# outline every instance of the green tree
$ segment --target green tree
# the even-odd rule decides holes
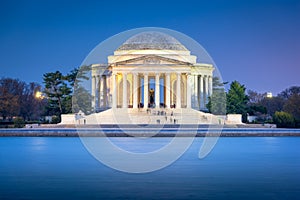
[[[217,76],[215,77],[213,77],[213,90],[212,95],[208,98],[208,102],[206,106],[209,112],[216,115],[225,115],[226,113],[226,93],[224,87],[224,85],[228,83],[229,82],[221,82],[219,77]]]
[[[228,82],[221,82],[220,77],[216,76],[214,76],[213,79],[213,89],[224,88],[224,85],[228,84]]]
[[[71,104],[71,95],[72,91],[71,87],[67,84],[66,78],[61,72],[57,71],[53,73],[48,73],[44,74],[44,80],[45,88],[44,93],[46,94],[48,102],[46,109],[47,111],[47,115],[54,115],[59,116],[62,114],[70,113],[72,105]]]
[[[210,113],[217,115],[225,115],[226,113],[226,93],[224,89],[215,89],[210,97],[208,102],[207,107]]]
[[[78,82],[82,82],[84,80],[89,80],[87,76],[82,72],[85,70],[90,69],[90,67],[88,66],[83,66],[79,69],[80,68],[75,68],[72,70],[65,76],[64,75],[64,80],[68,82],[68,84],[71,88],[71,94],[64,99],[63,104],[65,109],[67,113],[71,113],[73,111],[72,108],[72,98],[75,92],[78,88]],[[83,95],[84,96],[86,94],[81,93],[81,95]],[[81,98],[83,101],[82,97]]]
[[[92,103],[92,96],[89,92],[84,86],[90,81],[88,74],[91,73],[91,67],[89,66],[82,66],[78,71],[77,69],[76,80],[74,80],[74,91],[72,99],[73,113],[78,113],[80,110],[86,114],[91,114],[93,111],[91,101]]]
[[[242,114],[244,123],[247,119],[247,106],[248,98],[246,94],[245,93],[246,88],[238,82],[237,81],[233,81],[230,86],[230,88],[227,95],[227,105],[226,103],[227,109],[227,113],[234,114]]]
[[[92,103],[92,96],[86,89],[81,86],[77,86],[79,87],[76,87],[74,94],[72,98],[73,107],[73,111],[74,113],[78,113],[80,110],[86,114],[91,114],[92,112],[93,111],[91,101]]]
[[[247,111],[248,114],[251,115],[257,115],[255,116],[263,115],[267,114],[267,108],[263,106],[256,104],[254,105],[249,105]]]
[[[21,117],[17,117],[13,119],[14,127],[17,128],[23,128],[25,126],[25,122],[23,118]]]
[[[67,75],[63,75],[61,72],[57,71],[53,73],[48,73],[44,74],[44,80],[45,88],[44,93],[46,94],[48,102],[46,108],[46,115],[54,115],[59,116],[62,114],[70,113],[79,111],[79,107],[87,113],[91,113],[91,98],[89,92],[83,87],[84,81],[89,81],[89,78],[87,74],[91,72],[91,66],[84,66],[71,70]]]
[[[281,112],[276,111],[273,117],[273,119],[274,123],[278,126],[276,127],[283,128],[290,128],[295,127],[295,120],[292,115],[286,112],[280,111]]]
[[[69,72],[71,73],[69,73],[65,76],[65,80],[67,80],[72,88],[73,87],[74,87],[78,72],[79,72],[79,69],[78,68],[74,68],[74,69]]]

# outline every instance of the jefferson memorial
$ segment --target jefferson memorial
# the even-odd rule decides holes
[[[91,86],[90,91],[92,98],[92,107],[95,113],[85,117],[84,123],[95,123],[114,124],[118,123],[127,124],[155,124],[178,123],[182,124],[189,123],[197,124],[202,123],[221,123],[219,118],[211,114],[205,113],[208,97],[213,93],[213,73],[215,69],[213,65],[208,63],[197,62],[197,56],[193,55],[185,46],[176,39],[168,34],[156,31],[145,31],[132,36],[116,49],[113,54],[108,56],[106,64],[91,64]]]
[[[108,65],[92,64],[92,96],[94,97],[92,105],[96,109],[109,107],[114,108],[158,108],[162,107],[169,108],[192,108],[198,110],[205,110],[208,98],[212,92],[212,80],[214,68],[211,64],[201,63],[196,63],[197,57],[191,54],[189,50],[173,37],[161,32],[142,32],[130,38],[117,49],[114,54],[108,57]]]

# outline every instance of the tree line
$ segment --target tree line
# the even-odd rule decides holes
[[[44,116],[53,116],[53,122],[56,123],[60,121],[60,115],[63,114],[72,113],[72,97],[76,76],[78,72],[78,68],[76,68],[64,75],[59,71],[47,73],[43,74],[43,88],[39,83],[32,82],[28,84],[17,79],[7,78],[0,78],[0,115],[2,119],[1,122],[13,122],[14,120],[21,124],[20,121],[33,122],[46,122]]]
[[[23,81],[17,79],[7,78],[0,78],[0,115],[3,120],[12,120],[14,116],[22,117],[24,120],[29,121],[36,120],[40,120],[40,118],[43,114],[43,109],[45,105],[45,101],[39,97],[39,93],[42,87],[39,83],[32,82],[28,84]]]
[[[228,92],[225,92],[224,87],[224,83],[220,83],[219,79],[215,78],[213,81],[213,93],[211,97],[209,97],[209,101],[207,105],[209,112],[222,115],[227,114],[242,114],[242,118],[243,122],[247,122],[247,116],[256,116],[254,123],[275,123],[279,127],[300,127],[300,86],[293,86],[284,90],[276,96],[272,97],[268,97],[266,93],[259,93],[249,89],[246,93],[246,87],[237,81],[233,81],[230,85]]]

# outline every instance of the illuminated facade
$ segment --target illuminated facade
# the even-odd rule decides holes
[[[117,49],[114,54],[108,57],[108,63],[104,65],[96,64],[92,64],[92,92],[93,100],[92,104],[95,109],[120,108],[130,108],[134,109],[141,108],[185,108],[199,110],[204,110],[208,98],[212,93],[212,80],[214,68],[211,64],[197,63],[197,57],[191,54],[189,50],[173,37],[161,32],[142,32],[130,38]]]

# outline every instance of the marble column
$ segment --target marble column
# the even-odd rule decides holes
[[[194,77],[194,89],[193,87],[194,91],[194,107],[198,109],[199,109],[199,105],[198,92],[199,88],[198,87],[198,75],[194,75],[193,79]]]
[[[97,108],[100,108],[101,106],[101,90],[102,92],[101,88],[102,84],[101,83],[102,80],[100,75],[98,75],[97,78],[97,92],[96,93],[97,99],[96,103],[97,101]]]
[[[95,108],[96,104],[96,76],[92,76],[92,86],[91,90],[92,96],[92,107]]]
[[[124,108],[128,108],[127,93],[127,75],[126,73],[122,73],[123,79],[123,96],[122,107]]]
[[[149,104],[148,99],[148,95],[149,97],[148,91],[149,93],[148,89],[149,91],[148,84],[148,74],[144,74],[144,107],[145,109],[148,108],[148,102]]]
[[[209,80],[208,78],[209,84],[209,91],[208,89],[209,93],[209,96],[211,96],[213,91],[213,81],[212,76],[209,76]]]
[[[106,104],[108,104],[107,89],[107,78],[104,74],[102,79],[103,81],[103,106],[105,109],[108,105]]]
[[[133,73],[133,108],[138,108],[138,87],[137,89],[138,85],[137,87],[138,83],[138,75],[137,73]]]
[[[204,104],[204,106],[203,104],[204,108],[207,103],[208,93],[208,77],[206,74],[205,79],[205,89],[204,102],[203,100]]]
[[[165,103],[168,109],[169,107],[170,109],[171,104],[170,93],[171,93],[170,80],[170,75],[168,72],[166,75],[165,73],[166,83],[166,91],[165,89],[166,93],[166,98]]]
[[[177,78],[176,93],[176,108],[181,108],[181,73],[177,73]]]
[[[117,108],[117,88],[116,79],[116,75],[114,72],[112,75],[112,87],[113,91],[112,96],[112,108]]]
[[[199,105],[199,109],[203,108],[203,95],[204,97],[203,93],[204,83],[203,75],[200,75],[199,80],[199,90],[198,99]]]
[[[160,105],[160,85],[159,81],[160,75],[157,73],[155,76],[155,102],[156,108],[159,108],[160,107],[159,103]]]
[[[187,108],[191,108],[191,99],[192,93],[191,95],[192,91],[192,76],[189,74],[187,74],[187,78],[186,91],[186,96],[187,94],[186,99],[187,102],[186,103]]]

